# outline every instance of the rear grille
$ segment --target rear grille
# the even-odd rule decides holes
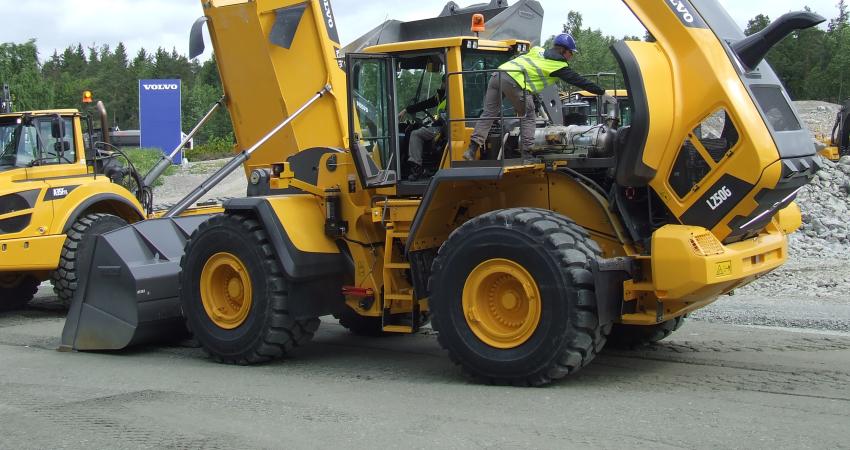
[[[697,256],[702,256],[704,257],[723,254],[726,251],[720,241],[710,232],[698,234],[691,236],[690,241],[692,248]]]

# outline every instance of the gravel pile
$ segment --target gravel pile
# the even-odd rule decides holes
[[[799,192],[797,202],[801,209],[803,222],[802,227],[789,238],[789,258],[786,264],[775,271],[741,289],[737,290],[735,294],[801,298],[805,296],[848,300],[850,291],[850,157],[843,157],[839,162],[821,159],[822,169],[818,172],[812,182]],[[814,136],[829,136],[839,105],[813,101],[794,102],[805,124]]]
[[[802,189],[798,195],[797,202],[803,213],[803,225],[799,231],[792,236],[794,248],[811,255],[827,258],[847,258],[850,241],[850,156],[844,156],[837,163],[825,159],[821,160],[822,168],[816,175],[810,184]]]

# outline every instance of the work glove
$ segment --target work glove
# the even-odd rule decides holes
[[[616,98],[607,94],[603,94],[601,97],[602,102],[601,106],[602,114],[611,119],[616,119],[618,115],[618,106]]]

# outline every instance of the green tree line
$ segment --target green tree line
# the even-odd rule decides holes
[[[132,59],[128,55],[122,42],[113,49],[107,45],[85,48],[79,44],[56,52],[41,63],[36,42],[32,40],[23,43],[0,43],[0,83],[8,84],[12,93],[16,110],[71,108],[84,109],[91,106],[82,105],[82,94],[86,89],[92,92],[95,100],[103,101],[109,113],[111,126],[123,129],[137,129],[139,124],[138,109],[138,79],[180,79],[182,87],[182,124],[185,131],[189,131],[223,93],[215,59],[202,62],[191,60],[175,51],[169,52],[161,48],[152,53],[142,48]],[[231,123],[227,114],[216,114],[196,136],[196,143],[207,143],[211,141],[233,141]]]
[[[845,0],[839,0],[835,17],[831,19],[826,27],[811,28],[793,33],[771,49],[766,58],[783,81],[792,99],[797,100],[820,100],[838,103],[850,97],[850,16]],[[581,12],[570,11],[563,26],[563,31],[570,33],[575,37],[580,51],[570,64],[573,69],[582,74],[589,75],[604,72],[620,72],[617,63],[609,49],[612,44],[621,39],[631,40],[642,40],[636,36],[611,36],[598,29],[592,29],[583,25]],[[773,18],[760,14],[748,21],[744,33],[750,35],[766,27]],[[600,84],[607,89],[615,88],[615,77],[603,77]],[[616,78],[616,87],[624,88],[623,79],[619,74]],[[641,39],[651,41],[652,37],[648,34]],[[551,43],[554,36],[545,42]]]
[[[102,100],[110,113],[112,125],[124,129],[138,128],[138,79],[176,78],[182,81],[183,108],[182,117],[184,130],[189,130],[222,94],[215,58],[206,61],[190,60],[174,50],[169,52],[161,48],[152,53],[142,48],[131,58],[122,42],[113,48],[106,45],[85,48],[79,44],[71,46],[46,58],[41,58],[35,40],[22,43],[0,43],[0,82],[10,85],[17,110],[68,108],[82,108],[81,97],[84,90],[92,91],[96,100]],[[771,50],[766,57],[785,84],[792,98],[838,102],[850,97],[850,23],[845,0],[838,0],[836,16],[826,26],[795,32]],[[620,72],[609,47],[619,39],[651,40],[651,36],[611,36],[600,30],[584,26],[581,12],[570,11],[562,30],[574,34],[581,52],[570,64],[578,73]],[[228,143],[234,140],[228,114],[218,114],[197,134],[196,143]],[[748,22],[745,33],[751,34],[760,30],[770,23],[771,17],[759,14]],[[622,76],[601,78],[600,83],[606,88],[623,87]]]

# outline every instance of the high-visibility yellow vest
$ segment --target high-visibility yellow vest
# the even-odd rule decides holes
[[[525,55],[519,56],[499,66],[499,69],[508,71],[508,75],[514,79],[520,87],[533,93],[538,93],[550,85],[554,84],[559,79],[555,77],[550,77],[552,73],[569,66],[567,62],[544,58],[545,49],[541,47],[534,47]]]
[[[446,111],[447,101],[445,98],[438,104],[434,117],[434,120],[439,120],[441,115]]]

